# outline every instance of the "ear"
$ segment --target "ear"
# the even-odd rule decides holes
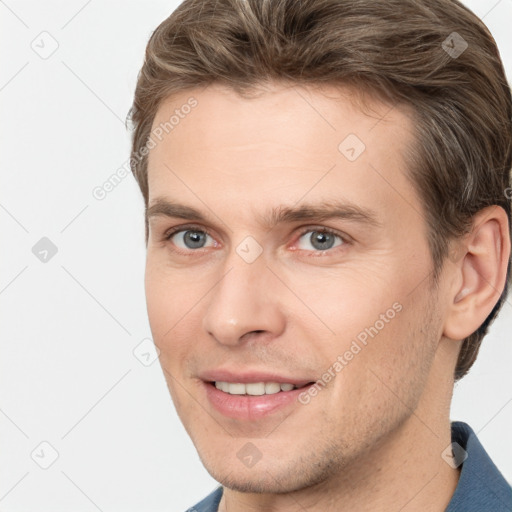
[[[505,287],[507,268],[510,256],[510,241],[508,217],[504,209],[494,204],[478,212],[473,219],[472,228],[470,233],[457,242],[457,256],[451,259],[455,267],[455,274],[450,291],[448,312],[445,321],[443,334],[448,338],[455,340],[461,340],[467,337],[477,330],[491,312],[498,301]]]

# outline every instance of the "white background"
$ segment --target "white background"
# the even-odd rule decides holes
[[[129,157],[129,135],[124,126],[149,33],[174,10],[178,2],[90,1],[44,2],[7,0],[0,2],[0,47],[1,157],[0,220],[2,231],[2,264],[0,270],[0,306],[2,330],[0,368],[0,512],[178,511],[186,509],[217,486],[215,481],[207,474],[174,411],[158,361],[146,368],[132,353],[136,346],[151,335],[146,316],[143,283],[144,261],[143,201],[131,174],[101,201],[94,198],[91,191],[105,182]],[[451,418],[467,421],[479,434],[480,439],[508,480],[512,481],[512,448],[507,436],[512,424],[512,391],[510,386],[512,307],[510,298],[484,343],[477,362],[469,376],[456,386]],[[512,77],[512,0],[466,2],[485,21],[499,44],[508,75]],[[45,264],[35,257],[31,248],[44,236],[57,245],[58,253]],[[60,456],[46,471],[30,457],[49,460],[52,451],[42,441],[50,443]],[[44,45],[45,51],[58,43],[57,51],[44,60],[30,46]]]

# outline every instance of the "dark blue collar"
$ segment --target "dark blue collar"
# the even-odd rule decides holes
[[[446,512],[480,512],[484,511],[501,512],[512,512],[512,489],[494,464],[469,425],[462,422],[452,422],[452,442],[458,443],[467,453],[467,459],[463,462],[458,484]]]

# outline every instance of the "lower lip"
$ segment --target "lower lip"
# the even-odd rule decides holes
[[[262,418],[293,404],[300,405],[298,399],[299,395],[308,389],[310,385],[288,391],[283,391],[273,394],[256,396],[246,395],[233,395],[222,391],[216,388],[213,383],[204,382],[207,397],[209,401],[214,408],[225,416],[236,419],[252,421]]]

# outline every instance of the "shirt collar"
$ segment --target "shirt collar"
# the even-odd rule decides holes
[[[488,510],[495,512],[512,512],[512,489],[493,462],[478,439],[476,434],[465,422],[453,422],[451,426],[452,436],[452,443],[457,443],[465,452],[458,484],[446,511],[447,512],[466,512]]]

